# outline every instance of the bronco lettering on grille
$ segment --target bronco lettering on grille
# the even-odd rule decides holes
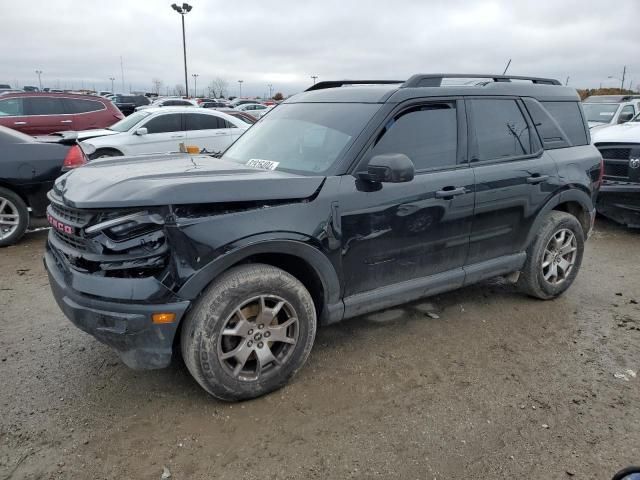
[[[50,225],[57,230],[69,234],[74,234],[74,228],[61,222],[55,218],[50,214],[47,214],[47,218]]]

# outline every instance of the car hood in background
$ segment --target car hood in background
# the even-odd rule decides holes
[[[640,122],[629,122],[619,125],[610,126],[606,128],[598,129],[594,132],[594,129],[591,130],[592,134],[592,143],[601,142],[640,143]]]
[[[588,122],[588,126],[593,132],[593,129],[598,129],[607,127],[613,125],[609,123],[597,122],[590,121]]]
[[[118,132],[106,129],[94,129],[90,130],[57,132],[49,135],[37,136],[33,137],[38,141],[48,143],[75,143],[75,142],[97,137],[113,135],[121,132]]]
[[[93,161],[83,167],[73,170],[56,181],[54,191],[69,206],[79,208],[119,208],[206,203],[304,199],[312,196],[322,184],[324,176],[304,176],[278,171],[263,170],[205,155],[193,156],[187,154],[171,155],[164,154],[141,157],[122,157]]]

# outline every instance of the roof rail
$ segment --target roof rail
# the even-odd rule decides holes
[[[558,85],[562,85],[559,81],[554,79],[523,76],[497,75],[488,74],[454,74],[417,74],[410,77],[407,81],[402,84],[401,88],[424,87],[440,87],[444,78],[470,78],[468,79],[483,78],[490,79],[494,82],[511,82],[511,80],[528,80],[535,84]]]
[[[310,91],[331,88],[340,87],[346,85],[374,85],[381,84],[379,85],[390,84],[402,84],[406,81],[402,80],[340,80],[336,81],[322,81],[315,84],[305,90],[306,91]]]

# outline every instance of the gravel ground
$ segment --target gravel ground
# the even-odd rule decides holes
[[[546,303],[519,295],[509,284],[496,280],[320,330],[309,361],[289,387],[260,399],[239,404],[221,403],[208,396],[193,382],[181,361],[162,371],[135,372],[126,368],[110,350],[71,325],[60,312],[51,296],[41,258],[46,232],[31,233],[20,245],[0,250],[0,479],[139,479],[160,479],[165,466],[175,479],[394,478],[410,479],[497,478],[557,479],[572,478],[608,479],[620,467],[640,462],[640,374],[640,262],[640,235],[599,219],[576,283],[562,298]]]

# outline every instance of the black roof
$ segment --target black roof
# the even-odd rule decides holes
[[[529,96],[539,100],[578,101],[579,97],[575,89],[563,86],[559,81],[547,78],[485,74],[417,74],[405,81],[397,80],[348,80],[319,82],[302,93],[290,98],[286,103],[321,102],[386,103],[396,103],[415,97],[460,96]],[[454,78],[453,82],[447,81]]]

